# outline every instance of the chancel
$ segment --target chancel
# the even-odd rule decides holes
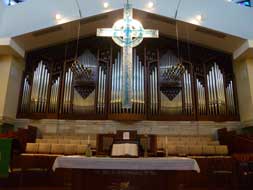
[[[253,12],[250,1],[198,0],[145,0],[139,1],[93,0],[37,0],[7,1],[0,1],[0,189],[80,189],[119,190],[184,189],[188,190],[225,189],[247,190],[253,187],[252,163],[253,143],[252,129],[253,123],[253,44],[253,28],[252,24]]]

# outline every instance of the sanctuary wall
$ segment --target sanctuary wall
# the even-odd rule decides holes
[[[19,94],[21,83],[22,76],[24,68],[24,62],[11,56],[0,56],[0,123],[11,123],[16,119],[17,107],[18,109]]]
[[[245,59],[237,61],[236,61],[234,65],[234,71],[236,78],[237,85],[238,97],[239,110],[241,121],[242,122],[244,126],[252,126],[253,124],[253,59]]]

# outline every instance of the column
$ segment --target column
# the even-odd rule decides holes
[[[244,126],[253,126],[253,58],[245,58],[235,61],[234,66],[234,72],[236,80],[237,87],[238,101],[240,116],[241,121]]]
[[[15,58],[14,56],[10,55],[5,55],[1,56],[0,54],[0,124],[3,123],[11,123],[16,119],[16,115],[18,107],[18,103],[20,95],[20,90],[23,72],[25,64],[23,59],[19,58]]]

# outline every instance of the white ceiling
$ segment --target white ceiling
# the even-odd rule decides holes
[[[81,37],[94,36],[96,35],[96,29],[103,27],[112,27],[113,23],[120,18],[122,18],[123,11],[120,10],[110,12],[87,18],[83,19],[80,21],[75,21],[60,25],[51,28],[33,32],[18,36],[13,38],[16,43],[27,51],[66,42],[77,38],[78,25],[81,23],[80,34]],[[178,28],[178,32],[179,38],[197,44],[211,48],[223,51],[232,53],[244,43],[245,39],[222,33],[216,32],[210,35],[210,31],[204,31],[200,32],[195,30],[200,27],[199,26],[179,21],[177,23]],[[176,28],[175,21],[169,18],[160,16],[142,11],[138,10],[134,10],[134,17],[143,23],[144,28],[154,29],[158,29],[161,35],[168,36],[176,39]]]

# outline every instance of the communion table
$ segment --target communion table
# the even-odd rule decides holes
[[[187,171],[192,172],[199,173],[200,171],[198,164],[194,159],[178,157],[160,158],[120,158],[98,157],[69,156],[68,156],[63,156],[56,158],[56,159],[53,165],[53,170],[62,169],[69,169],[72,173],[72,189],[79,190],[79,189],[96,190],[96,189],[103,190],[148,190],[155,189],[159,190],[176,189],[177,173],[182,171],[187,172]]]

